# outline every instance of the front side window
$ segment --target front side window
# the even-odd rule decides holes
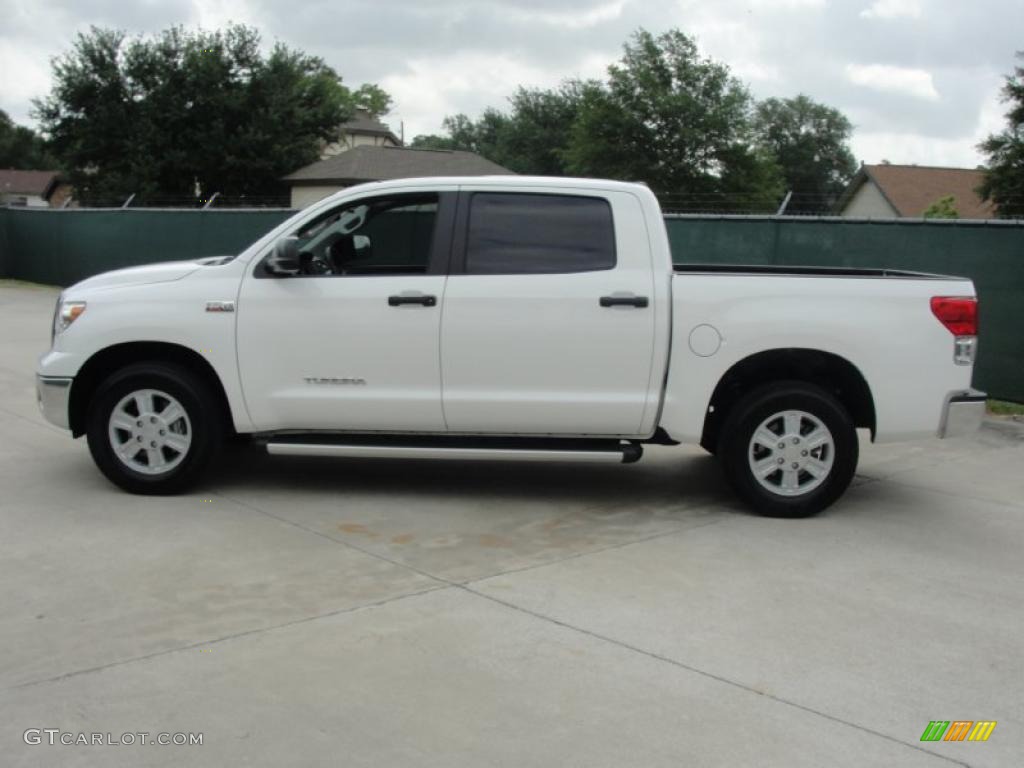
[[[334,210],[305,226],[293,235],[297,238],[302,275],[386,275],[425,274],[428,270],[438,209],[438,195],[407,195],[358,201]]]
[[[611,208],[607,200],[595,197],[539,194],[495,193],[474,193],[471,199],[466,249],[466,273],[471,274],[550,274],[604,270],[614,268],[616,260],[614,231]]]

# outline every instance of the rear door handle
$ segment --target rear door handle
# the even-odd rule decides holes
[[[415,293],[388,296],[388,305],[394,307],[406,305],[420,305],[426,307],[432,307],[437,305],[437,296]]]
[[[615,294],[617,295],[603,296],[599,298],[600,307],[630,306],[638,308],[646,308],[649,304],[648,298],[644,296],[637,296],[629,294]]]

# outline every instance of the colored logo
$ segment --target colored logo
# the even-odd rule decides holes
[[[997,721],[930,721],[921,737],[920,741],[987,741],[997,725]]]

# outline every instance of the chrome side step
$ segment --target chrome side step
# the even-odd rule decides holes
[[[547,461],[601,463],[630,463],[640,459],[641,449],[639,445],[626,443],[606,449],[581,448],[505,447],[480,447],[449,445],[436,445],[366,444],[360,443],[328,442],[272,441],[266,443],[267,452],[274,455],[352,458],[430,459],[513,461]]]

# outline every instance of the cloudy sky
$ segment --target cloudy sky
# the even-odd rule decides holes
[[[696,37],[704,53],[728,64],[759,98],[804,93],[843,110],[855,125],[854,152],[860,161],[966,166],[981,162],[974,144],[1003,125],[1003,108],[997,96],[1004,76],[1013,69],[1015,51],[1024,47],[1024,2],[1020,0],[557,0],[137,0],[0,0],[0,106],[19,122],[30,124],[31,99],[49,90],[50,57],[67,48],[76,33],[96,24],[146,34],[177,23],[214,28],[231,20],[258,26],[268,44],[277,40],[321,56],[351,85],[376,81],[394,96],[395,108],[387,119],[396,131],[403,121],[406,136],[439,131],[443,116],[461,111],[475,117],[486,105],[501,106],[517,85],[550,86],[572,76],[597,77],[620,55],[622,43],[637,26],[658,32],[675,26]]]

